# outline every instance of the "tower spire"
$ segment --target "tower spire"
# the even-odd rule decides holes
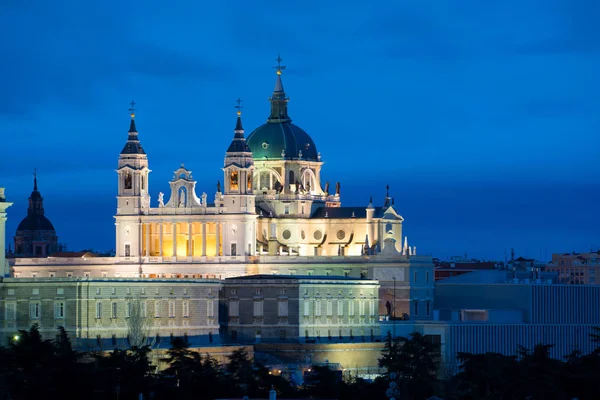
[[[38,191],[37,182],[37,171],[35,167],[33,171],[34,179],[34,191]]]
[[[130,123],[130,127],[128,133],[128,138],[124,148],[120,154],[146,154],[142,147],[139,141],[137,129],[135,123],[135,111],[136,111],[135,107],[136,103],[132,100],[129,104],[130,104],[129,112],[131,120]]]
[[[131,119],[129,133],[136,133],[137,135],[137,130],[135,124],[135,105],[136,103],[132,100],[130,104],[131,107],[129,109]]]
[[[241,117],[242,101],[239,97],[236,101],[237,117],[236,125],[234,131],[234,137],[228,149],[227,148],[227,153],[240,152],[251,152],[246,142],[244,135],[244,130],[242,124]]]
[[[242,115],[241,109],[244,107],[241,105],[242,101],[239,97],[236,101],[237,105],[235,107],[237,110],[237,120],[235,130],[237,136],[237,131],[241,131],[242,136],[243,138],[243,130],[241,118],[241,113]]]
[[[290,119],[287,113],[287,103],[289,99],[286,96],[283,86],[281,77],[282,71],[287,67],[281,64],[283,59],[278,55],[277,60],[277,65],[273,67],[276,71],[277,76],[276,78],[276,82],[273,94],[270,99],[271,105],[271,113],[268,122],[276,122],[289,121]]]

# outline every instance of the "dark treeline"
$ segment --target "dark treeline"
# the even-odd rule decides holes
[[[600,399],[600,347],[586,356],[575,350],[562,361],[550,358],[550,345],[539,345],[531,350],[520,348],[514,357],[494,353],[478,354],[459,353],[460,373],[448,379],[438,377],[440,354],[439,347],[420,334],[414,333],[408,338],[387,338],[379,363],[388,373],[372,382],[346,376],[342,381],[338,373],[325,367],[313,366],[309,386],[296,387],[283,377],[272,373],[265,367],[254,363],[243,349],[235,351],[223,366],[210,356],[191,350],[185,338],[173,338],[170,349],[160,359],[167,368],[157,373],[151,358],[151,349],[147,347],[101,352],[80,353],[73,349],[66,331],[59,327],[55,340],[44,340],[35,324],[30,330],[18,332],[18,338],[5,348],[0,348],[0,400],[75,398],[96,399],[138,399],[140,392],[147,399],[210,399],[234,397],[267,398],[272,387],[278,392],[278,398],[373,399],[423,400],[435,395],[447,400],[488,399],[580,399]],[[600,346],[600,329],[594,339]]]

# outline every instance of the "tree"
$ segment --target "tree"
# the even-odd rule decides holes
[[[143,300],[138,298],[131,301],[126,305],[129,307],[129,318],[127,318],[128,336],[128,342],[131,347],[141,348],[148,345],[152,347],[154,343],[153,339],[151,343],[147,343],[151,335],[151,320],[146,315]]]
[[[515,397],[514,385],[516,378],[516,374],[518,367],[518,363],[515,356],[507,356],[502,354],[490,352],[483,354],[474,354],[461,352],[456,356],[461,363],[460,371],[454,379],[458,387],[458,391],[465,395],[469,395],[476,399],[510,399]]]
[[[404,337],[400,337],[393,339],[389,333],[379,363],[380,367],[385,367],[389,373],[393,372],[397,374],[401,395],[409,399],[420,399],[429,397],[434,393],[436,384],[439,365],[440,349],[440,345],[432,343],[427,337],[417,332],[413,332],[408,338]]]

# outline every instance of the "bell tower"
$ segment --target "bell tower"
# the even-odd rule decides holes
[[[149,213],[150,199],[148,192],[148,176],[151,171],[148,168],[148,158],[140,143],[135,122],[135,102],[132,101],[130,111],[131,122],[126,143],[120,154],[118,162],[118,188],[116,222],[116,256],[129,257],[141,256],[141,223],[139,215]]]
[[[254,255],[256,246],[256,220],[255,197],[253,189],[253,180],[254,162],[252,153],[245,140],[241,117],[241,100],[237,99],[237,119],[233,138],[226,152],[224,162],[224,185],[222,198],[225,209],[224,214],[228,214],[226,218],[226,225],[223,232],[223,249],[224,255],[236,256],[241,255]]]
[[[245,140],[241,117],[241,100],[237,99],[237,120],[232,141],[226,152],[224,163],[224,204],[227,208],[228,212],[237,213],[246,213],[255,214],[255,209],[253,186],[253,180],[254,162],[251,150]]]

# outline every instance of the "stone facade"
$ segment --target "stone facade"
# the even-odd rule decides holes
[[[140,304],[150,342],[157,347],[168,347],[170,336],[187,336],[193,345],[219,343],[218,298],[220,283],[216,281],[163,279],[150,280],[138,279],[83,279],[49,278],[25,279],[5,278],[0,284],[1,340],[6,341],[17,331],[38,324],[43,335],[53,337],[58,326],[64,326],[79,349],[106,349],[128,345],[129,323],[131,308],[135,303]]]
[[[329,342],[372,341],[379,338],[379,317],[377,307],[379,292],[379,285],[377,281],[343,277],[319,276],[289,276],[256,275],[237,278],[226,279],[221,292],[221,324],[223,328],[223,340],[232,343],[289,342],[314,342],[325,343]]]

